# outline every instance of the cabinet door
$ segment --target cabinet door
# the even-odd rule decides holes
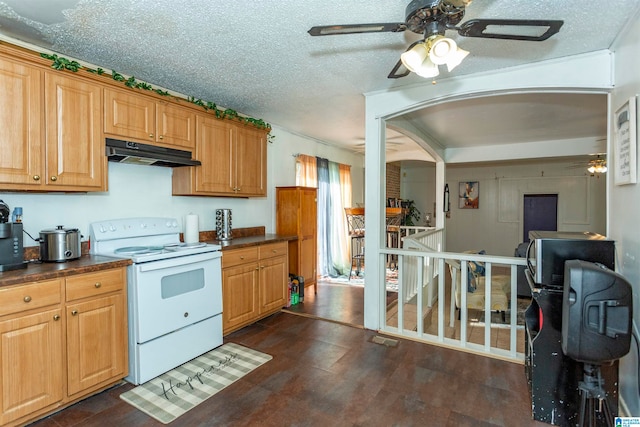
[[[136,94],[105,88],[104,91],[104,132],[112,136],[127,138],[146,143],[155,141],[155,102],[151,99]]]
[[[266,141],[265,132],[257,129],[251,129],[239,126],[238,125],[236,135],[235,153],[236,177],[236,186],[238,194],[247,195],[266,195]]]
[[[257,299],[258,293],[258,263],[253,263],[234,267],[226,268],[222,270],[223,290],[223,332],[226,333],[241,325],[249,323],[257,317],[259,312]]]
[[[260,279],[259,277],[260,288],[259,292],[260,304],[259,310],[260,314],[269,312],[273,312],[278,310],[286,305],[288,286],[288,277],[287,256],[280,256],[260,261]]]
[[[300,231],[299,238],[299,258],[301,275],[305,278],[305,285],[314,284],[316,280],[317,250],[317,210],[316,189],[301,190],[299,226]]]
[[[128,354],[127,349],[127,337],[126,314],[123,294],[117,294],[109,296],[98,298],[79,303],[67,305],[67,336],[68,392],[70,396],[104,382],[115,379],[122,378],[126,375],[126,370]]]
[[[196,121],[196,135],[197,140],[195,157],[202,162],[201,166],[195,168],[195,187],[196,193],[228,193],[233,194],[235,186],[235,164],[232,155],[232,126],[219,119],[197,116]]]
[[[162,102],[156,103],[156,141],[162,145],[173,146],[174,148],[192,151],[195,146],[195,136],[196,116],[194,112],[190,109]]]
[[[0,417],[1,426],[61,401],[63,397],[62,323],[60,308],[0,322],[0,396],[1,402]]]
[[[23,186],[34,186],[41,185],[44,172],[42,126],[42,96],[41,71],[34,67],[26,66],[0,55],[0,91],[5,105],[0,111],[0,141],[2,148],[2,155],[0,155],[0,183],[12,184],[1,188],[17,189]]]
[[[305,287],[315,283],[316,279],[316,261],[317,247],[315,238],[311,237],[309,238],[304,238],[298,241],[299,246],[298,251],[299,254],[298,259],[300,269],[299,271],[299,275],[303,276],[305,280]]]
[[[46,131],[46,158],[47,164],[45,182],[51,191],[66,190],[102,191],[106,189],[106,159],[102,126],[102,88],[96,84],[86,83],[80,79],[67,77],[58,72],[45,72],[45,109]]]

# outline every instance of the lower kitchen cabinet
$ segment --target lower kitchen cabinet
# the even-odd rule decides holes
[[[276,312],[286,305],[288,288],[288,267],[287,242],[278,242],[243,248],[227,250],[223,251],[222,263],[223,311],[223,331],[225,335],[231,332]]]
[[[4,302],[0,307],[0,425],[18,425],[27,423],[70,404],[119,381],[127,375],[127,359],[126,268],[122,267],[50,280],[0,288],[0,300]]]
[[[63,398],[62,341],[62,325],[60,308],[51,308],[28,315],[19,314],[11,319],[0,322],[0,352],[1,402],[0,425],[4,425],[46,408],[54,409]]]

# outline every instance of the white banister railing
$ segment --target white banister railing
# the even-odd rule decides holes
[[[524,326],[518,318],[517,277],[518,268],[523,268],[527,265],[524,258],[442,252],[426,248],[420,239],[429,237],[416,233],[418,238],[404,239],[403,249],[383,248],[381,256],[393,255],[398,257],[398,300],[386,308],[382,332],[499,358],[522,362],[524,358]],[[476,293],[469,293],[469,276],[466,270],[471,262],[483,263],[486,275],[474,282],[477,287]],[[492,319],[491,315],[496,306],[501,308],[498,318]],[[386,297],[385,283],[379,283],[381,296]],[[433,287],[436,296],[444,296],[435,300],[428,289]],[[480,308],[468,306],[479,301]],[[409,291],[414,292],[413,296],[407,299]],[[500,318],[503,313],[506,318],[506,323]],[[422,287],[411,283],[424,283]],[[499,284],[502,291],[495,290]],[[393,316],[389,315],[393,307]],[[455,277],[451,280],[452,272]]]
[[[403,293],[405,301],[410,301],[417,293],[420,286],[426,287],[428,297],[426,301],[427,306],[430,307],[435,300],[435,292],[434,279],[438,276],[429,257],[413,257],[404,259],[403,272],[403,284],[398,284],[403,286]],[[402,243],[401,247],[405,249],[441,252],[443,243],[443,230],[432,227],[401,227],[410,233],[401,239]]]

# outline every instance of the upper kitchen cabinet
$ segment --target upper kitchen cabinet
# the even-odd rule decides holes
[[[46,134],[46,171],[44,179],[47,191],[106,191],[107,185],[107,162],[104,145],[104,136],[101,129],[102,107],[102,89],[98,86],[79,79],[68,77],[58,72],[45,72],[45,112]]]
[[[223,120],[197,114],[196,121],[196,143],[194,157],[202,162],[201,166],[176,168],[173,172],[173,195],[179,195],[221,196],[238,197],[257,197],[266,195],[266,130],[262,130],[228,120]]]
[[[14,61],[0,54],[0,91],[3,95],[1,100],[2,106],[0,110],[0,142],[2,146],[2,155],[0,155],[0,182],[5,189],[19,189],[26,186],[41,185],[40,177],[43,173],[43,123],[41,119],[43,102],[42,83],[42,71],[34,67]]]
[[[155,99],[151,97],[130,91],[122,91],[109,88],[104,88],[105,106],[104,132],[110,137],[164,146],[171,148],[193,150],[195,143],[195,119],[196,115],[193,109]]]
[[[107,186],[106,171],[106,160],[101,122],[102,114],[102,103],[101,88],[82,79],[67,76],[63,73],[45,70],[13,58],[0,55],[0,88],[5,95],[0,102],[6,103],[0,110],[0,139],[4,151],[0,158],[0,190],[46,191],[105,191]]]

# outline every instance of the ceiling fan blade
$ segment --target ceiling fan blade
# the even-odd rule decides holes
[[[372,23],[370,24],[358,24],[342,25],[316,26],[312,27],[308,32],[311,36],[321,36],[347,34],[363,33],[380,32],[400,32],[405,31],[407,27],[405,23]]]
[[[407,69],[403,64],[401,60],[398,60],[398,61],[394,67],[391,71],[388,76],[388,78],[393,79],[404,77],[410,74],[411,71]],[[398,71],[401,67],[405,68],[405,72],[398,73]]]
[[[475,19],[470,20],[455,28],[461,36],[515,40],[534,41],[544,41],[558,32],[565,21],[559,20],[523,20],[501,19]],[[503,31],[508,30],[518,30],[512,27],[522,27],[523,31],[527,26],[529,29],[529,35],[524,31],[519,34],[510,34]]]

